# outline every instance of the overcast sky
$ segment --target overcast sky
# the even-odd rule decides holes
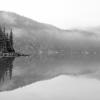
[[[0,1],[0,10],[11,11],[11,12],[15,12],[17,13],[33,19],[41,22],[46,23],[52,24],[63,29],[71,28],[76,27],[85,27],[96,26],[100,25],[100,0],[4,0]]]

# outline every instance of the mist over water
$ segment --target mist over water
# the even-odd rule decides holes
[[[1,70],[0,77],[1,83],[0,87],[1,91],[4,90],[10,90],[17,89],[17,88],[25,86],[36,82],[50,79],[60,75],[78,76],[85,76],[89,78],[90,77],[98,79],[100,78],[99,71],[100,71],[99,64],[100,66],[99,58],[100,56],[98,52],[98,54],[94,54],[93,52],[90,54],[84,54],[79,51],[75,50],[71,51],[64,50],[54,51],[50,51],[50,48],[49,51],[41,51],[41,54],[39,51],[38,53],[34,55],[35,54],[26,57],[20,56],[22,57],[11,58],[13,57],[7,58],[1,58],[0,61],[0,72]]]
[[[91,100],[95,100],[94,97],[97,100],[100,100],[100,95],[99,97],[100,89],[100,80],[100,45],[99,47],[100,41],[100,37],[98,33],[96,33],[86,30],[88,31],[78,30],[63,30],[47,25],[30,20],[24,18],[15,14],[4,14],[4,16],[1,16],[1,22],[4,23],[7,21],[7,27],[11,26],[12,29],[14,33],[14,48],[16,52],[19,52],[23,54],[29,54],[29,56],[11,57],[4,57],[0,58],[0,99],[1,100],[4,98],[4,100],[8,99],[7,96],[11,99],[15,98],[21,100],[19,99],[28,100],[33,100],[33,98],[36,100],[76,100],[86,100],[90,99]],[[11,15],[15,16],[13,20]],[[9,21],[12,19],[13,21]],[[9,17],[6,16],[9,15]],[[95,94],[96,96],[93,95]]]

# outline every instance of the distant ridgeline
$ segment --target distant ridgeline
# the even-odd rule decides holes
[[[0,57],[11,57],[24,56],[29,56],[27,55],[15,52],[13,45],[14,44],[13,41],[13,33],[11,28],[10,33],[7,33],[5,30],[5,26],[4,28],[0,27]]]

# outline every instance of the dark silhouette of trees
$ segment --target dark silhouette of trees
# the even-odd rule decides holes
[[[13,40],[13,33],[11,28],[11,30],[8,34],[8,32],[6,32],[5,27],[3,29],[0,25],[0,82],[2,82],[6,79],[4,78],[9,78],[10,80],[12,76],[13,62],[16,57],[24,56],[28,56],[30,55],[23,54],[16,52],[15,51],[13,45],[14,45]]]
[[[13,47],[13,35],[12,28],[10,32],[11,33],[7,33],[5,30],[5,26],[4,28],[0,27],[0,52],[2,53],[15,52],[14,48]]]
[[[0,59],[0,82],[4,82],[4,81],[6,78],[11,79],[12,75],[13,62],[15,58],[13,57],[3,57],[1,58]]]

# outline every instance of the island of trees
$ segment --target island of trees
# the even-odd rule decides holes
[[[14,48],[13,35],[13,33],[12,28],[9,33],[7,32],[6,31],[4,26],[3,29],[0,25],[0,58],[3,57],[9,57],[22,56],[27,56],[29,55],[22,54],[15,51]]]

